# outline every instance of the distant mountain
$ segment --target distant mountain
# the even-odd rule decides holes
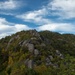
[[[75,35],[71,34],[60,34],[55,32],[45,31],[38,32],[35,30],[30,30],[26,31],[22,31],[7,37],[1,39],[0,42],[0,75],[75,75]]]

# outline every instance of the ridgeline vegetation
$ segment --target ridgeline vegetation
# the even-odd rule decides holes
[[[29,30],[27,31],[22,31],[7,37],[1,39],[0,42],[0,75],[75,75],[75,35],[71,34],[61,34],[54,32],[48,31],[44,31],[38,32],[35,30]]]

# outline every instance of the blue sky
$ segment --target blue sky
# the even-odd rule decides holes
[[[75,34],[75,0],[0,0],[0,38],[2,38],[8,35],[10,35],[19,31],[24,30],[35,29],[39,31],[46,30],[62,33],[68,33]]]

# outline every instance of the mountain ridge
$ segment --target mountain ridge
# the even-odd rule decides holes
[[[65,75],[67,75],[67,72],[69,72],[69,69],[67,68],[70,67],[71,65],[71,68],[70,69],[74,70],[74,67],[72,67],[73,66],[75,65],[73,62],[75,61],[75,35],[69,34],[60,34],[55,32],[45,31],[38,32],[35,30],[30,30],[26,31],[22,31],[7,37],[0,40],[0,58],[1,56],[0,61],[1,61],[0,64],[0,75],[29,75],[47,75],[47,72],[49,72],[48,75],[60,75],[61,72],[62,74],[63,75],[64,71],[65,73]],[[74,73],[75,75],[75,72],[72,72],[70,71],[70,75],[71,75],[71,73]],[[42,72],[46,71],[45,74]],[[67,62],[68,63],[68,67],[67,66]],[[59,72],[57,71],[60,70]],[[66,71],[65,69],[66,67]],[[57,73],[54,73],[55,72]],[[30,73],[32,74],[29,74]]]

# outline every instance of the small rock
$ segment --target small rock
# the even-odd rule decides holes
[[[46,46],[43,42],[41,45],[42,46]]]
[[[62,60],[64,57],[57,49],[56,51],[56,55],[60,57]]]
[[[56,54],[60,55],[60,53],[57,49],[56,52]]]
[[[53,58],[54,57],[50,55],[49,57],[51,61]]]
[[[32,70],[33,66],[33,60],[29,60],[28,63],[28,68],[31,68]]]
[[[32,37],[31,40],[36,40],[38,38]]]
[[[39,52],[36,48],[34,51],[34,55],[36,56],[40,53]]]
[[[53,67],[58,68],[58,65],[57,64],[53,64]]]
[[[26,39],[22,44],[22,46],[26,45],[27,41]]]
[[[49,58],[46,58],[46,66],[52,65],[52,63]]]
[[[32,69],[33,67],[33,60],[27,59],[28,60],[24,60],[26,61],[24,62],[27,67]]]

